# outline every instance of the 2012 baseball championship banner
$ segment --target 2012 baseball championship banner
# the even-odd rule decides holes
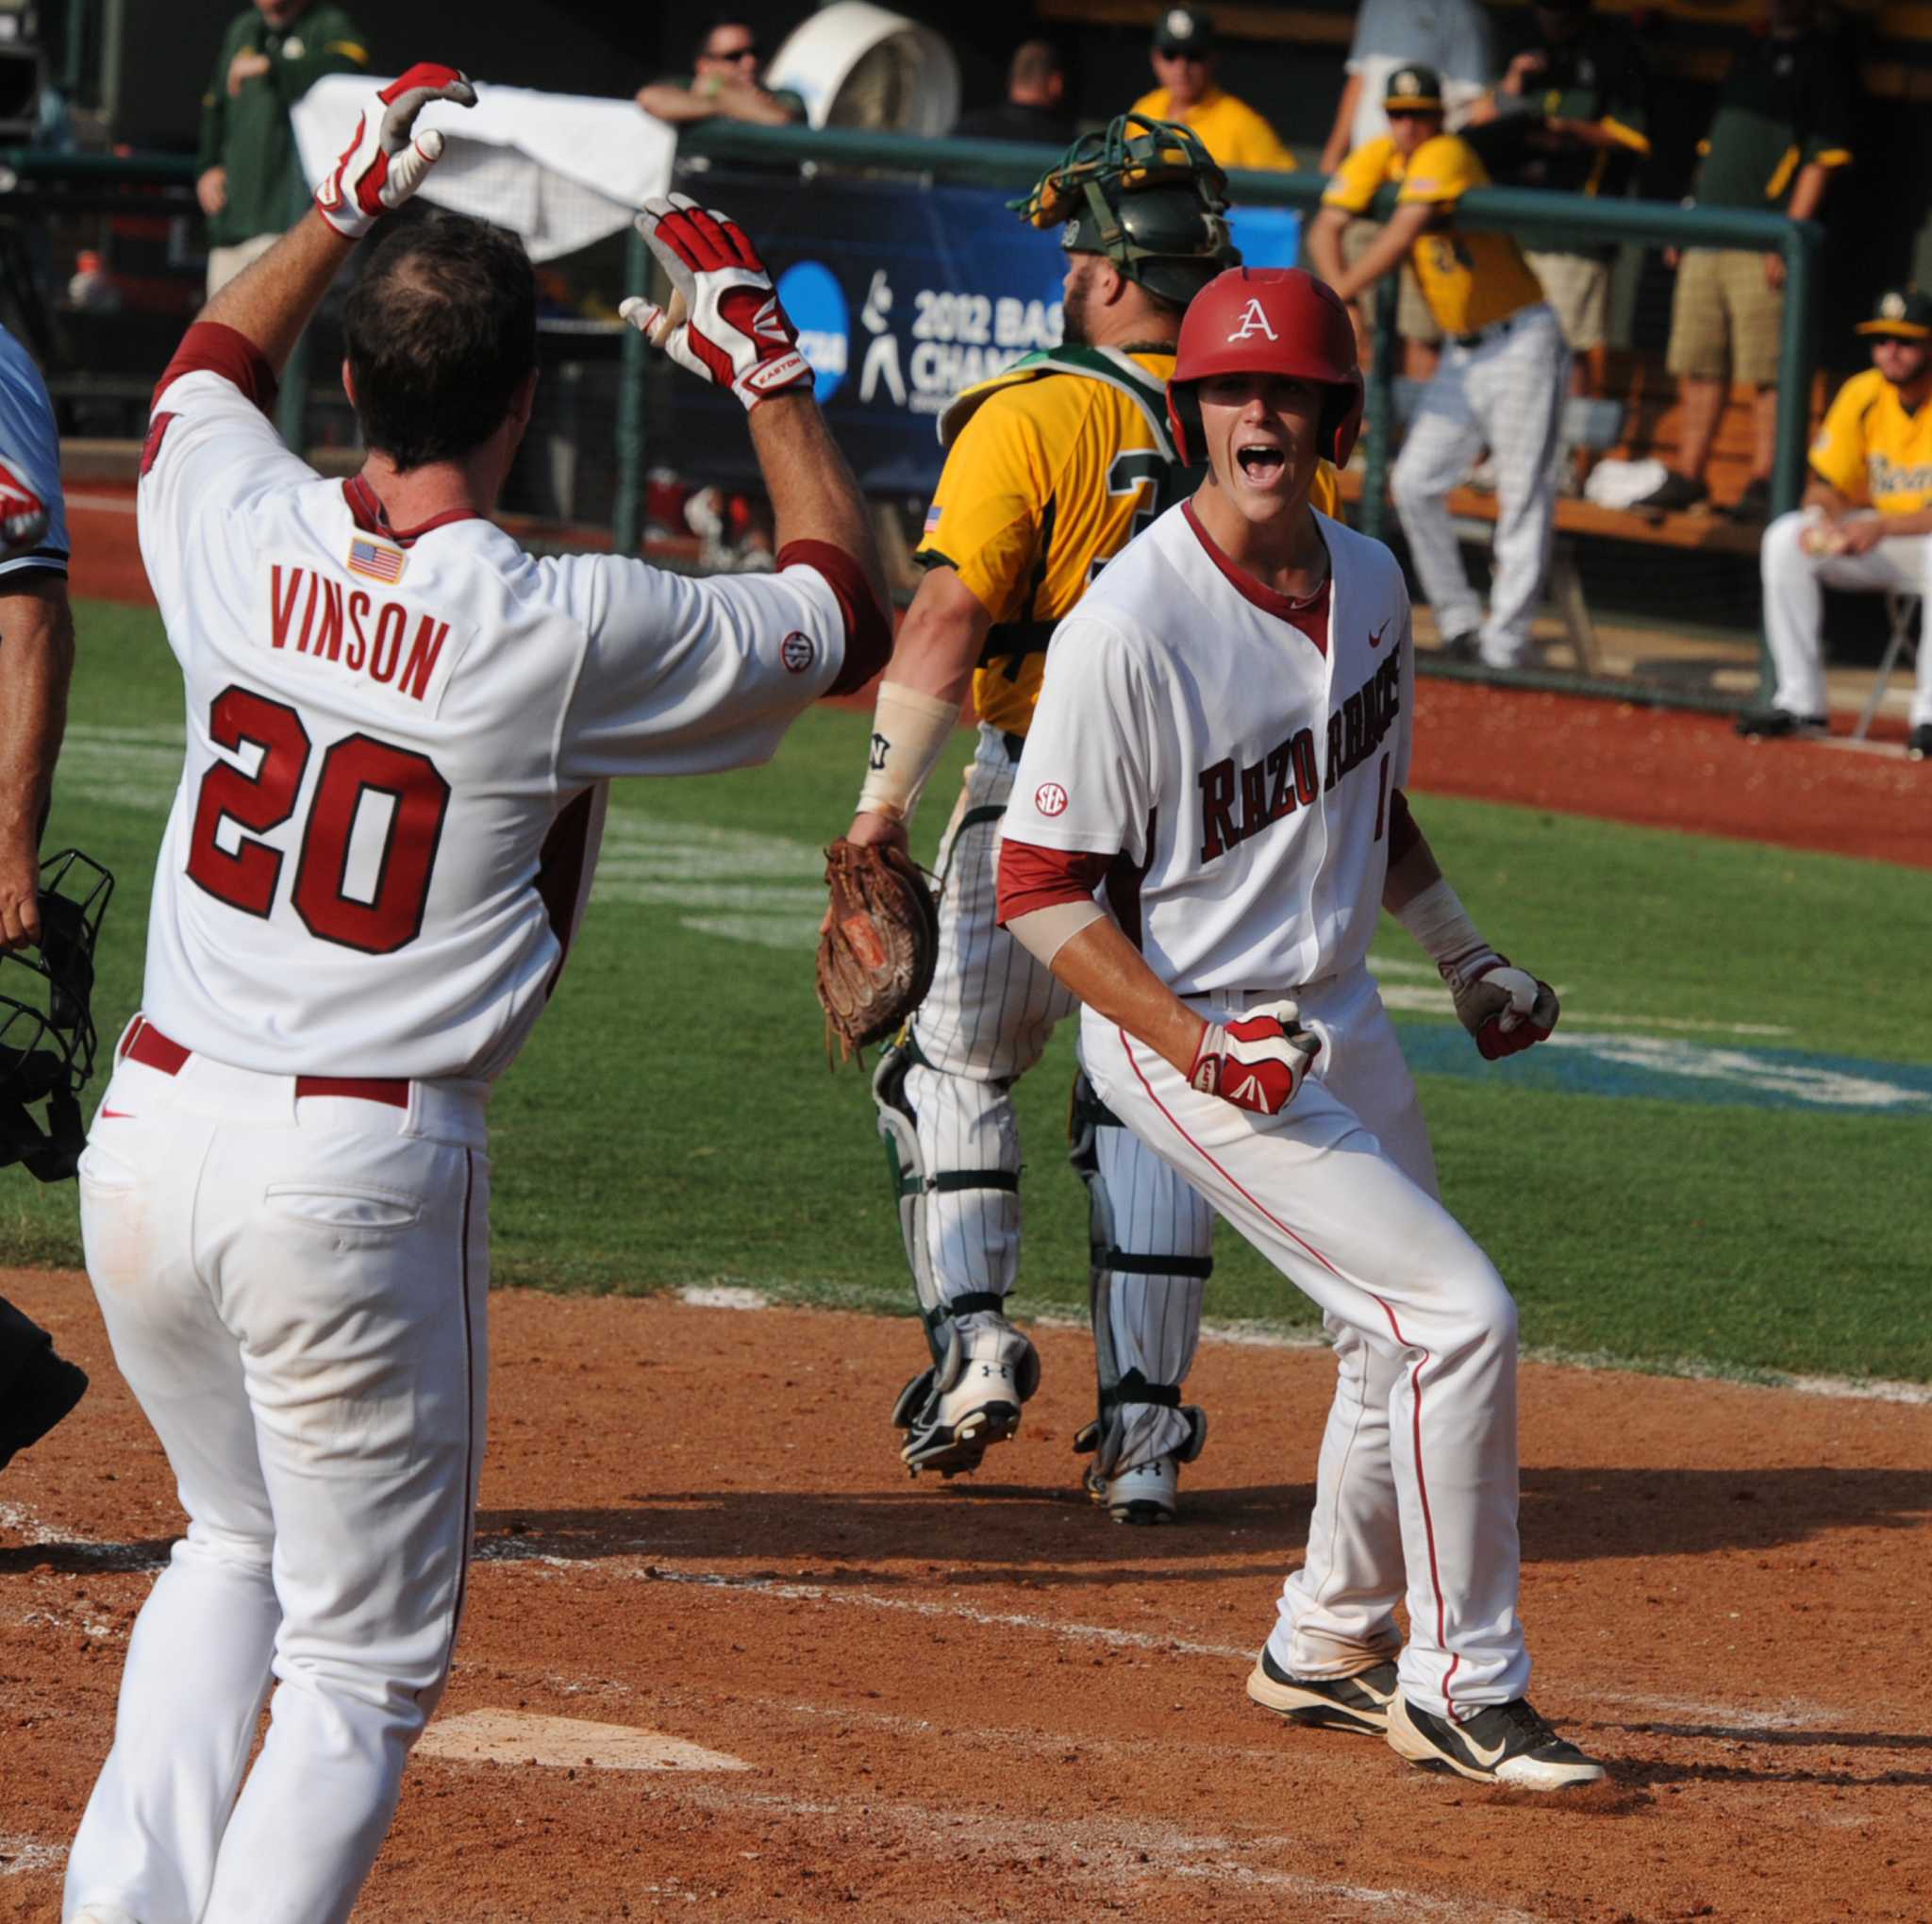
[[[758,241],[816,376],[817,398],[867,493],[920,494],[936,483],[941,462],[936,419],[959,390],[997,373],[1026,352],[1060,343],[1063,256],[1058,234],[1029,227],[1006,208],[1009,194],[997,190],[829,178],[797,181],[716,170],[685,189],[743,220]],[[733,408],[689,382],[663,382],[652,397],[649,461],[723,484],[755,480],[752,459],[730,428]],[[1300,249],[1300,216],[1290,209],[1237,209],[1230,224],[1250,265],[1292,265]]]

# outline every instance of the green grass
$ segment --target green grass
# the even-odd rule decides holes
[[[747,1283],[786,1298],[900,1310],[909,1299],[865,1078],[826,1072],[808,953],[687,928],[720,912],[678,901],[677,855],[724,829],[769,839],[741,886],[800,923],[811,911],[810,845],[844,824],[861,762],[864,718],[823,711],[806,717],[768,769],[621,789],[608,894],[594,904],[558,999],[492,1104],[497,1280],[569,1289],[643,1291],[704,1281]],[[1553,1094],[1514,1084],[1507,1066],[1478,1079],[1422,1077],[1447,1198],[1513,1284],[1529,1345],[1646,1364],[1742,1374],[1813,1371],[1932,1380],[1921,1230],[1906,1200],[1924,1187],[1926,1121]],[[1932,942],[1932,874],[1487,805],[1422,796],[1417,814],[1482,927],[1564,988],[1568,1020],[1710,1024],[1706,1044],[1738,1022],[1787,1026],[1774,1046],[1878,1061],[1932,1060],[1932,1005],[1911,986]],[[96,1010],[108,1035],[136,1005],[148,883],[161,815],[139,797],[140,748],[77,732],[48,845],[75,841],[117,870]],[[1017,1092],[1028,1163],[1023,1308],[1074,1313],[1085,1303],[1085,1201],[1062,1157],[1072,1024]],[[151,612],[87,606],[74,711],[77,729],[178,730],[179,683]],[[0,1259],[76,1261],[74,1186],[42,1190],[17,1173],[0,1185]],[[1307,1304],[1225,1230],[1208,1303],[1213,1316],[1313,1329]],[[920,824],[929,858],[966,744],[962,737]],[[1413,965],[1414,945],[1386,924],[1377,952]]]

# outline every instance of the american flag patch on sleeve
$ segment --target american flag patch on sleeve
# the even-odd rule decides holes
[[[929,535],[937,527],[941,517],[941,508],[937,502],[928,508],[924,524],[924,531]]]
[[[347,562],[350,571],[390,585],[401,579],[408,557],[402,550],[358,536],[352,539]]]

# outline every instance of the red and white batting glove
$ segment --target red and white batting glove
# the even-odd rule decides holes
[[[1551,1036],[1559,1017],[1559,1000],[1549,984],[1514,966],[1495,951],[1487,947],[1439,962],[1439,972],[1449,987],[1457,1014],[1486,1060],[1496,1060],[1528,1048]]]
[[[36,547],[46,533],[49,518],[47,506],[18,470],[4,459],[0,459],[0,553],[9,557]]]
[[[1240,1109],[1274,1115],[1294,1099],[1322,1044],[1294,1019],[1292,1005],[1283,1004],[1282,1014],[1257,1012],[1226,1024],[1206,1023],[1188,1079],[1194,1089],[1220,1096]]]
[[[703,379],[733,392],[748,410],[773,395],[810,385],[814,374],[798,349],[796,330],[779,303],[769,274],[742,228],[721,212],[701,208],[687,195],[649,199],[634,223],[671,279],[673,292],[666,309],[635,295],[621,303],[620,313],[673,360]]]
[[[475,90],[458,69],[433,63],[417,63],[375,94],[362,111],[352,139],[334,166],[318,184],[314,197],[317,209],[343,237],[359,240],[381,215],[403,204],[417,189],[443,150],[444,136],[433,128],[411,138],[417,113],[432,100],[450,100],[467,108],[475,105]]]

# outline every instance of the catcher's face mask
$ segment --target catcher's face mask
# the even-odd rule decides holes
[[[114,881],[110,873],[72,848],[42,862],[39,896],[42,931],[39,946],[0,955],[0,1168],[18,1161],[43,1182],[74,1177],[85,1137],[77,1097],[92,1074],[97,1040],[91,1012],[94,945]],[[32,1113],[44,1102],[44,1122]]]

